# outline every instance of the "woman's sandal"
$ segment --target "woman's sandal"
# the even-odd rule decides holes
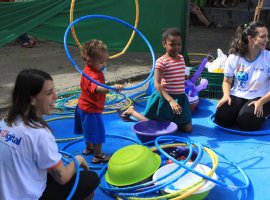
[[[94,150],[89,148],[85,148],[82,153],[84,155],[89,155],[94,153]]]
[[[119,109],[117,109],[117,112],[119,116],[124,122],[129,122],[133,120],[130,118],[130,115],[124,114],[122,113],[126,112]]]
[[[90,161],[94,164],[97,164],[106,163],[110,160],[110,156],[106,154],[105,155],[104,153],[100,156],[95,155],[92,161]]]

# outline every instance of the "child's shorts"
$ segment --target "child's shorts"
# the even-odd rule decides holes
[[[105,129],[104,124],[103,117],[102,113],[89,113],[85,112],[82,110],[77,106],[75,112],[75,117],[74,132],[77,134],[83,134],[86,142],[96,144],[100,144],[105,142]]]

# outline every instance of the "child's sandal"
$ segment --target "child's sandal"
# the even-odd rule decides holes
[[[89,148],[85,148],[82,153],[84,155],[89,155],[94,153],[94,150]]]
[[[110,160],[110,156],[106,154],[104,154],[104,153],[100,156],[95,155],[92,161],[93,164],[97,164],[106,163]]]

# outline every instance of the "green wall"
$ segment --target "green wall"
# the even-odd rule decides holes
[[[0,3],[0,15],[1,19],[0,26],[0,47],[15,39],[25,31],[36,37],[58,42],[63,42],[63,37],[66,29],[69,23],[69,17],[70,1],[62,0],[35,0],[30,2],[10,3]],[[188,0],[139,0],[139,18],[138,29],[144,34],[151,44],[155,52],[162,52],[164,51],[161,45],[161,29],[168,27],[178,27],[181,31],[183,35],[184,49],[185,49],[186,32],[187,24],[187,8]],[[81,22],[75,25],[76,35],[81,43],[92,38],[96,38],[104,40],[107,44],[110,51],[121,51],[126,44],[130,37],[132,30],[118,23],[109,20],[101,19],[89,19]],[[87,15],[96,14],[107,15],[115,17],[134,25],[136,13],[135,4],[135,0],[108,0],[104,1],[90,0],[79,1],[75,2],[74,19]],[[141,38],[136,35],[128,51],[139,52],[148,51],[148,48]],[[75,44],[71,34],[68,40],[69,44]]]

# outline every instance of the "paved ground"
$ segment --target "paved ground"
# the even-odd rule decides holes
[[[0,76],[0,109],[5,108],[8,104],[9,98],[17,73],[25,68],[35,68],[42,69],[50,73],[53,77],[58,91],[66,91],[73,87],[77,87],[79,83],[80,75],[75,68],[72,67],[67,58],[62,44],[45,41],[40,41],[36,47],[28,49],[22,48],[15,43],[12,43],[5,47],[0,47],[0,67],[1,71]],[[110,66],[106,74],[107,80],[119,82],[123,82],[132,83],[137,80],[148,75],[152,65],[150,53],[128,53],[110,61]],[[225,52],[227,52],[229,43],[235,29],[227,28],[213,28],[211,29],[200,26],[189,27],[187,40],[188,52],[197,53],[209,53],[209,52],[215,56],[217,48],[221,49]],[[77,46],[70,48],[70,52],[81,67],[82,65]],[[191,60],[200,60],[200,57],[192,57]],[[160,56],[158,53],[156,57]]]

